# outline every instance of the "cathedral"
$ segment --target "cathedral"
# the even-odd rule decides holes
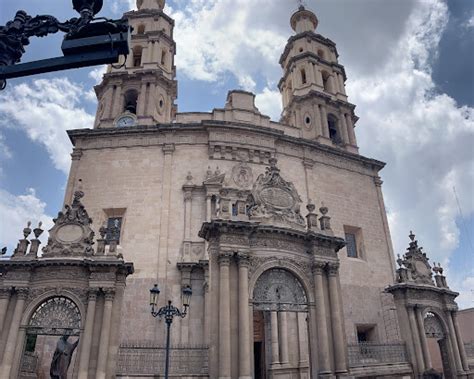
[[[180,113],[177,108],[174,20],[164,13],[165,0],[137,0],[137,10],[124,14],[133,28],[129,55],[118,65],[109,66],[101,83],[94,88],[99,103],[94,124],[89,128],[67,132],[74,148],[63,208],[55,220],[46,245],[40,246],[41,225],[27,225],[12,257],[0,260],[0,378],[163,378],[166,368],[172,378],[267,379],[350,378],[474,378],[474,357],[466,352],[457,318],[456,292],[449,288],[441,266],[430,263],[412,232],[407,239],[407,252],[393,252],[379,174],[385,163],[360,155],[355,132],[358,118],[345,90],[346,74],[333,41],[317,33],[318,17],[303,5],[289,18],[294,34],[290,36],[279,61],[283,74],[278,84],[284,109],[278,123],[261,113],[255,104],[255,94],[240,90],[229,91],[222,107],[208,112]],[[175,318],[155,317],[171,301]],[[166,364],[167,326],[170,332],[169,368]]]

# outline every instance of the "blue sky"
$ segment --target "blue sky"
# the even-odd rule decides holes
[[[317,31],[337,43],[341,64],[345,65],[348,76],[347,89],[350,101],[357,105],[356,112],[360,118],[356,130],[361,154],[387,162],[387,167],[382,171],[383,187],[395,251],[402,254],[408,243],[408,233],[411,228],[432,259],[446,266],[450,287],[461,292],[459,300],[462,307],[474,307],[474,269],[473,264],[474,194],[474,88],[474,2],[467,0],[444,1],[440,0],[307,0],[307,6],[317,13],[320,23]],[[9,81],[7,89],[0,94],[0,244],[13,248],[27,219],[44,221],[47,226],[62,204],[71,147],[64,130],[91,126],[97,103],[91,88],[96,84],[102,68],[98,67],[63,72]],[[291,32],[288,19],[297,6],[296,0],[168,0],[166,10],[176,21],[175,38],[177,42],[178,111],[205,111],[224,106],[227,90],[241,88],[256,92],[259,110],[277,120],[282,107],[276,85],[282,74],[277,60]],[[32,14],[51,14],[62,20],[76,16],[68,0],[2,0],[0,4],[0,24],[4,25],[21,8]],[[59,56],[62,35],[32,40],[22,61]],[[116,18],[135,4],[133,0],[106,1],[100,16]],[[455,187],[461,209],[456,202],[453,187]]]

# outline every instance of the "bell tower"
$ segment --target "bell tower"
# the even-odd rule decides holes
[[[166,0],[137,0],[137,6],[138,10],[125,13],[124,17],[128,18],[129,24],[133,27],[130,44],[130,52],[126,59],[115,65],[109,66],[101,84],[94,87],[99,103],[95,123],[95,128],[101,128],[122,127],[140,125],[152,125],[158,123],[170,123],[174,119],[177,109],[174,103],[177,97],[176,69],[174,63],[176,47],[173,37],[174,21],[162,11]]]
[[[283,76],[279,83],[279,89],[282,95],[283,105],[282,122],[301,129],[301,137],[347,150],[354,153],[358,153],[354,127],[355,123],[358,119],[354,112],[355,106],[347,101],[345,86],[346,77],[344,67],[338,63],[338,55],[335,43],[315,32],[318,25],[318,19],[314,13],[302,6],[291,16],[290,24],[296,34],[290,37],[279,62],[284,72]]]

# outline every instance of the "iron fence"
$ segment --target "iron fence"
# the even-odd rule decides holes
[[[137,376],[141,375],[150,376],[164,371],[165,359],[165,347],[148,341],[130,342],[121,343],[119,350],[117,369],[118,376]],[[189,376],[204,376],[208,375],[208,346],[177,346],[172,347],[170,351],[170,374],[174,376],[184,375]]]
[[[372,365],[386,364],[403,363],[408,362],[406,351],[405,344],[401,342],[388,343],[384,343],[362,342],[364,343],[350,344],[348,346],[349,366],[352,367]]]

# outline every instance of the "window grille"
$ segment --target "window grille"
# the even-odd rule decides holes
[[[345,235],[347,254],[348,257],[357,258],[358,256],[356,240],[356,238],[355,234],[351,233],[345,233]]]
[[[106,240],[106,244],[110,244],[111,241],[116,241],[117,245],[120,244],[120,240],[122,223],[122,217],[110,217],[112,218],[108,218],[107,225]]]

